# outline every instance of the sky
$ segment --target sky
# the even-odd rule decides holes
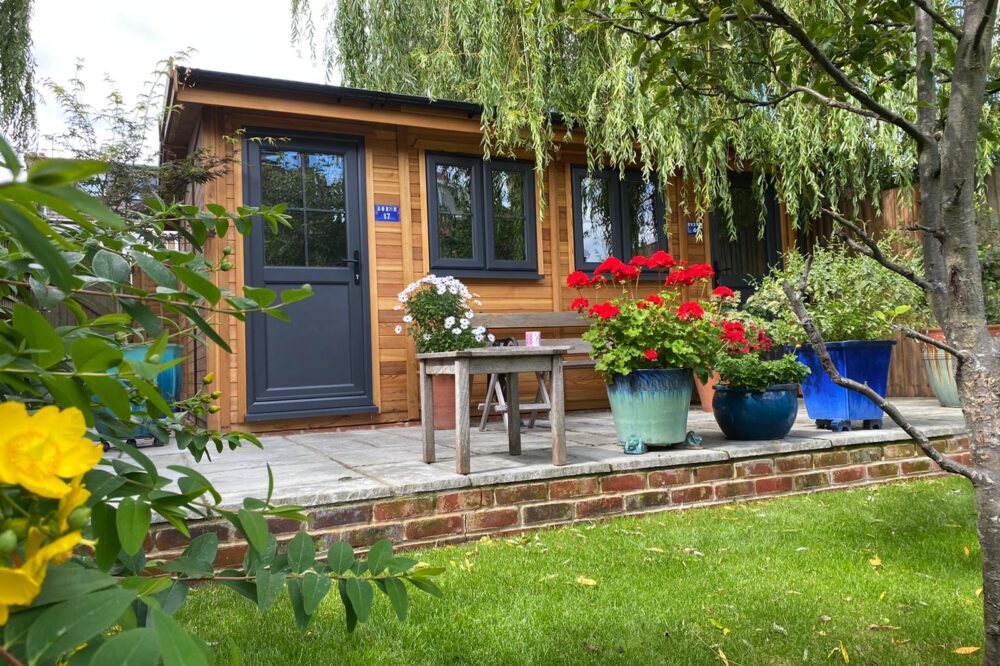
[[[131,100],[145,90],[159,60],[187,48],[197,49],[188,60],[190,66],[238,73],[314,82],[325,82],[322,64],[312,62],[307,49],[292,45],[290,39],[290,12],[288,0],[172,0],[166,3],[147,0],[35,0],[32,26],[37,82],[48,78],[64,84],[74,75],[76,59],[83,59],[85,68],[82,78],[87,85],[85,101],[95,106],[100,104],[111,88],[103,83],[106,76],[116,81],[120,90]],[[39,85],[42,96],[38,108],[39,149],[46,153],[45,135],[59,132],[64,127],[59,110],[50,94]]]

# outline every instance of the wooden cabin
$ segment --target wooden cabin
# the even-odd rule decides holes
[[[543,176],[536,173],[529,153],[510,159],[483,160],[479,107],[474,104],[182,68],[175,73],[166,101],[172,109],[160,129],[163,155],[184,155],[201,148],[239,160],[225,175],[190,192],[193,204],[218,203],[229,207],[286,202],[294,225],[274,236],[260,228],[246,237],[210,238],[207,258],[218,262],[229,247],[233,270],[217,273],[220,287],[241,295],[244,285],[283,289],[310,282],[315,296],[290,307],[291,324],[262,316],[220,322],[220,331],[235,352],[230,354],[215,346],[191,350],[187,364],[188,387],[211,371],[223,396],[209,426],[256,431],[322,429],[413,421],[420,413],[413,343],[393,330],[402,322],[396,295],[408,284],[430,272],[459,276],[480,299],[486,312],[557,312],[566,310],[576,294],[564,285],[569,272],[591,268],[609,252],[622,257],[663,247],[678,259],[714,264],[718,282],[738,289],[765,272],[796,240],[772,194],[763,237],[758,238],[758,213],[747,174],[733,174],[735,216],[740,233],[735,241],[718,234],[712,220],[685,217],[677,181],[665,193],[644,182],[639,171],[587,173],[583,139],[560,144]],[[568,371],[568,409],[606,407],[605,386],[591,368]]]

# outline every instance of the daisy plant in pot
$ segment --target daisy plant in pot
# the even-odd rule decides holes
[[[744,320],[722,319],[718,326],[720,347],[714,366],[720,378],[713,400],[713,415],[726,437],[733,440],[763,440],[780,439],[790,432],[798,412],[797,386],[811,371],[791,353],[775,357],[775,350],[784,347],[776,344],[765,328],[764,322],[744,316]]]
[[[457,351],[482,347],[494,341],[494,336],[488,333],[485,327],[475,325],[473,306],[482,306],[477,294],[470,292],[464,283],[453,277],[430,274],[409,285],[398,294],[398,303],[394,309],[403,312],[402,323],[395,327],[395,334],[407,333],[413,340],[418,354]],[[455,421],[454,404],[454,375],[434,375],[433,382],[435,424],[442,429],[453,429]]]
[[[607,295],[606,300],[592,303],[581,295],[572,306],[589,317],[590,326],[582,338],[592,346],[591,356],[606,382],[618,440],[630,452],[641,452],[646,446],[697,445],[700,438],[686,431],[693,375],[707,376],[718,336],[705,312],[715,307],[710,301],[685,300],[685,289],[711,279],[713,270],[707,264],[677,265],[670,254],[660,251],[650,257],[636,256],[626,263],[612,256],[604,260],[591,275],[577,271],[568,276],[567,285],[577,289],[596,287],[598,295]],[[639,282],[642,272],[657,271],[664,279],[656,293],[640,294]]]

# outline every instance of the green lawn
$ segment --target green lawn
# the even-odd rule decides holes
[[[733,666],[784,664],[844,664],[894,664],[976,664],[981,654],[955,655],[955,648],[982,645],[979,556],[971,488],[963,479],[934,480],[703,509],[559,529],[521,537],[418,552],[419,559],[449,567],[439,581],[446,594],[444,601],[416,593],[407,623],[397,623],[383,596],[368,623],[349,636],[344,627],[343,610],[335,594],[328,597],[307,633],[297,632],[286,600],[262,617],[248,601],[225,588],[207,587],[195,592],[180,617],[207,641],[233,639],[242,651],[242,664],[721,664],[720,648]]]

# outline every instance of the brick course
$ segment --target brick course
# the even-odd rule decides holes
[[[345,541],[362,550],[384,537],[403,547],[452,543],[478,538],[484,534],[505,535],[552,525],[669,510],[724,501],[738,501],[876,483],[903,478],[939,474],[941,470],[911,442],[891,442],[735,461],[616,473],[424,493],[408,497],[364,501],[309,508],[306,512],[312,521],[306,526],[284,519],[269,519],[269,526],[283,544],[299,529],[307,529],[323,549],[333,542]],[[191,524],[192,535],[215,533],[221,541],[216,566],[233,566],[242,561],[246,548],[241,536],[224,523],[217,520]],[[168,525],[162,525],[147,542],[151,557],[170,558],[179,554],[189,541]],[[953,437],[934,440],[933,445],[954,460],[969,460],[968,439]]]

